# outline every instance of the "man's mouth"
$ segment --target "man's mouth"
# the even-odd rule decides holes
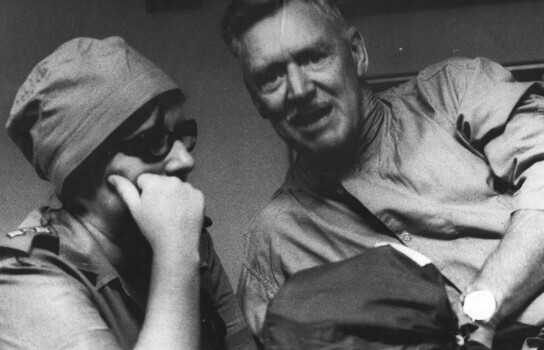
[[[324,105],[326,106],[321,106],[304,110],[297,113],[288,121],[294,127],[298,128],[302,128],[309,127],[315,124],[326,116],[329,115],[333,107],[329,105]]]

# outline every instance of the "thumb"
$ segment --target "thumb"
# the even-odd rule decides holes
[[[119,194],[132,213],[139,207],[140,201],[140,195],[138,189],[129,180],[124,177],[117,175],[110,175],[107,179],[108,181],[114,188]]]

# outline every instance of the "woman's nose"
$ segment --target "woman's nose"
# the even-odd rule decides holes
[[[173,143],[172,148],[166,157],[165,170],[166,175],[169,175],[181,172],[188,174],[194,167],[194,159],[181,141],[177,140]]]

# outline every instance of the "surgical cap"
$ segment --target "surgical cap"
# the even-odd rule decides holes
[[[51,181],[55,186],[57,193],[61,193],[66,178],[121,124],[144,104],[164,92],[179,89],[175,82],[160,69],[133,49],[121,37],[110,37],[102,40],[87,38],[78,38],[68,41],[35,66],[17,93],[6,126],[8,134],[21,150],[41,178]]]

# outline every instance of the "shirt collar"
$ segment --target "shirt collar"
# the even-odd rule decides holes
[[[32,212],[24,223],[27,226],[52,225],[59,234],[60,244],[60,250],[59,255],[67,260],[89,277],[90,277],[96,288],[100,289],[115,280],[119,280],[124,291],[129,296],[141,307],[145,308],[146,291],[131,285],[126,281],[122,277],[113,266],[108,259],[102,248],[82,222],[65,210],[61,209],[44,207],[38,211]],[[203,272],[208,269],[208,257],[202,256],[200,263],[200,271]],[[205,215],[204,226],[206,228],[212,225],[212,220]],[[201,256],[205,250],[202,244],[203,240],[201,240]]]
[[[136,288],[125,281],[109,261],[105,252],[93,236],[84,225],[80,221],[65,210],[48,209],[45,210],[41,220],[42,225],[51,225],[58,232],[60,241],[60,250],[59,255],[70,262],[85,274],[94,284],[98,291],[99,290],[115,280],[119,280],[124,291],[129,296],[141,307],[145,307],[145,299],[146,291]]]

